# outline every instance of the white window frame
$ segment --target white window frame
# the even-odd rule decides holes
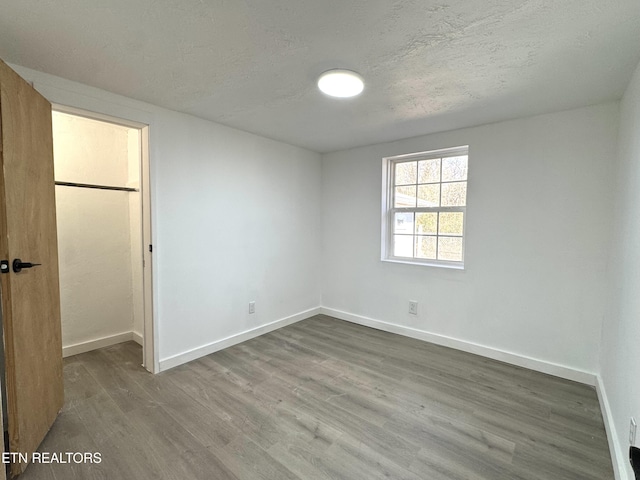
[[[383,158],[382,167],[382,199],[381,260],[388,262],[440,267],[463,270],[465,266],[465,248],[467,232],[466,227],[467,219],[466,206],[458,207],[420,207],[394,208],[394,189],[395,165],[403,162],[426,160],[456,156],[469,155],[469,146],[464,146],[407,154],[388,157]],[[397,257],[393,255],[393,219],[396,212],[463,212],[462,261],[452,261],[403,257]],[[467,170],[467,187],[468,189],[469,176]],[[441,238],[447,235],[436,235]],[[439,181],[440,185],[447,182]]]

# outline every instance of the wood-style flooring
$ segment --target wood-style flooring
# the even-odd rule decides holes
[[[477,356],[319,315],[155,376],[140,368],[141,347],[130,342],[68,358],[64,368],[66,403],[63,411],[41,446],[42,452],[101,452],[101,464],[32,464],[21,479],[79,479],[336,480],[415,479],[444,480],[591,480],[614,479],[596,392],[590,387]]]

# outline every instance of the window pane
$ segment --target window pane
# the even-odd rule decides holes
[[[462,236],[463,232],[463,212],[443,212],[439,214],[439,218],[438,233],[448,235],[458,235]]]
[[[436,259],[436,237],[432,236],[416,236],[416,258],[431,259]]]
[[[427,185],[418,185],[418,207],[435,207],[439,206],[440,198],[440,184],[431,184]]]
[[[438,260],[462,261],[462,238],[442,237],[438,237]]]
[[[395,208],[410,207],[416,207],[416,185],[412,186],[396,187],[395,190],[395,197],[394,206]]]
[[[394,256],[399,257],[406,257],[413,258],[413,235],[394,235]]]
[[[468,156],[461,156],[445,158],[442,159],[442,181],[451,181],[466,180],[467,178]]]
[[[405,234],[413,235],[414,227],[414,213],[406,213],[395,213],[394,224],[394,233]]]
[[[399,185],[416,184],[417,168],[417,162],[405,162],[401,163],[395,163],[395,185]]]
[[[442,206],[466,206],[466,192],[467,182],[457,182],[455,183],[442,183]]]
[[[430,160],[423,160],[418,162],[418,183],[429,183],[440,182],[440,159],[432,159]]]
[[[415,224],[415,233],[421,235],[435,235],[437,232],[437,215],[439,214],[435,213],[416,213]]]

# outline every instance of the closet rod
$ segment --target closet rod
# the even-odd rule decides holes
[[[128,187],[110,186],[104,185],[90,184],[71,182],[55,181],[55,185],[64,186],[76,187],[83,188],[100,189],[105,190],[124,191],[131,192],[136,192],[140,191],[136,188]]]

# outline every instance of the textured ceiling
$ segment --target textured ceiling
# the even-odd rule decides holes
[[[640,56],[640,1],[634,0],[270,0],[0,0],[0,57],[11,62],[321,152],[335,150],[601,102],[621,97]],[[366,83],[364,94],[354,99],[333,99],[323,96],[314,85],[317,75],[330,68],[350,68],[362,74]]]

